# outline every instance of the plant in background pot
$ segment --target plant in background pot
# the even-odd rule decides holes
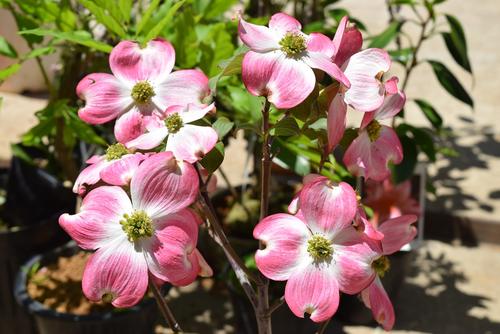
[[[81,287],[84,266],[90,255],[77,247],[73,243],[42,255],[35,256],[24,264],[16,280],[15,292],[17,300],[34,315],[39,334],[68,333],[109,333],[113,332],[126,333],[152,333],[157,316],[156,307],[153,299],[148,296],[135,307],[127,309],[116,309],[108,302],[93,303],[84,298]]]
[[[2,298],[0,305],[0,333],[34,333],[33,322],[15,302],[12,292],[14,283],[13,279],[21,264],[34,255],[48,251],[68,241],[68,237],[57,223],[58,216],[63,212],[71,212],[75,210],[77,199],[69,187],[76,177],[82,160],[86,159],[87,152],[106,144],[105,140],[76,116],[77,98],[73,88],[73,83],[78,80],[82,68],[94,66],[99,63],[98,59],[83,61],[83,57],[93,54],[89,47],[79,48],[70,43],[45,39],[39,35],[22,35],[26,30],[41,27],[66,30],[73,25],[83,24],[74,14],[70,2],[48,1],[0,1],[0,6],[8,10],[15,19],[19,33],[24,39],[30,51],[21,55],[2,37],[2,55],[15,59],[15,63],[0,71],[0,83],[18,70],[23,62],[30,59],[35,59],[44,78],[47,89],[47,106],[36,113],[37,124],[22,136],[20,144],[11,145],[13,154],[6,187],[6,200],[1,215],[6,227],[0,233],[0,248],[2,252],[0,259],[0,294]],[[58,53],[58,62],[50,68],[56,72],[51,77],[42,63],[43,58],[54,53]]]

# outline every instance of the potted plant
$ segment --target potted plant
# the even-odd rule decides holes
[[[147,297],[139,304],[129,309],[116,309],[104,302],[98,303],[91,303],[82,295],[81,286],[84,265],[90,255],[71,243],[41,255],[36,255],[24,264],[16,279],[15,294],[19,303],[25,307],[35,320],[39,334],[59,333],[108,333],[112,332],[127,333],[152,333],[155,325],[157,315],[155,302],[151,296]]]
[[[76,95],[71,87],[83,65],[82,56],[91,54],[89,47],[84,50],[76,48],[71,44],[53,40],[49,41],[38,35],[22,35],[24,31],[38,27],[67,29],[69,24],[76,24],[69,1],[60,6],[57,1],[39,2],[19,2],[1,1],[0,6],[8,10],[16,22],[18,31],[24,38],[29,50],[26,54],[19,54],[2,36],[2,55],[12,58],[16,62],[0,71],[0,83],[16,72],[26,60],[35,59],[44,78],[47,90],[47,106],[36,113],[38,123],[23,136],[20,143],[12,145],[13,156],[7,177],[5,201],[0,219],[4,222],[0,237],[0,247],[2,251],[1,264],[3,269],[0,275],[2,302],[0,306],[0,332],[5,333],[33,333],[33,322],[16,303],[12,291],[14,284],[13,279],[21,264],[34,255],[48,251],[67,242],[68,237],[59,226],[57,220],[62,212],[74,212],[77,200],[70,188],[77,175],[82,161],[90,151],[101,145],[105,145],[106,141],[76,116]],[[58,62],[50,68],[56,72],[50,76],[42,62],[43,58],[54,53],[58,53]],[[64,20],[59,20],[60,16],[51,14],[69,13]],[[89,66],[95,66],[98,60],[84,62]]]
[[[375,227],[362,203],[364,180],[382,181],[397,173],[389,168],[390,162],[407,170],[408,164],[403,158],[416,152],[404,148],[419,137],[408,125],[386,124],[402,110],[406,98],[395,77],[385,75],[391,64],[389,53],[379,48],[362,49],[361,33],[343,17],[333,39],[320,33],[306,34],[297,20],[284,13],[273,14],[267,27],[262,20],[246,21],[240,13],[238,20],[238,36],[245,46],[235,49],[236,23],[213,22],[223,11],[201,3],[183,5],[183,1],[160,6],[152,2],[140,20],[110,3],[103,10],[86,2],[86,7],[117,39],[99,40],[92,45],[110,53],[109,64],[112,73],[87,73],[75,86],[83,101],[77,115],[86,123],[98,126],[113,121],[116,140],[103,154],[93,156],[75,181],[75,189],[84,199],[78,214],[63,214],[58,221],[80,247],[93,252],[86,264],[82,284],[84,294],[92,301],[109,300],[116,307],[130,307],[139,303],[150,285],[153,292],[159,280],[182,286],[213,272],[197,246],[199,225],[219,245],[254,313],[256,332],[271,333],[273,314],[285,302],[296,317],[308,315],[320,332],[324,332],[331,317],[336,313],[340,293],[361,294],[376,320],[389,330],[395,322],[392,307],[380,280],[388,268],[387,257],[415,237],[415,215],[401,215]],[[258,200],[258,225],[251,226],[255,255],[255,268],[242,258],[246,252],[233,245],[234,236],[227,235],[229,224],[221,221],[209,195],[210,181],[223,160],[226,135],[233,129],[245,129],[251,151],[256,153],[255,183],[251,187]],[[283,180],[275,177],[274,162],[303,176],[303,185],[297,193],[285,189]],[[291,201],[278,213],[272,214],[273,180],[279,185],[277,192],[287,192]],[[159,293],[154,293],[160,309],[174,332],[179,332],[180,328],[166,302]],[[359,128],[346,130],[345,121],[349,105],[364,115]],[[234,56],[217,68],[219,42]],[[147,20],[156,9],[163,11],[157,22],[148,26]],[[46,34],[68,39],[71,35],[45,30]],[[240,204],[248,218],[254,215],[245,202]],[[246,192],[231,191],[232,200],[245,196]],[[83,45],[92,43],[86,38],[72,40]],[[229,115],[233,106],[244,112]],[[115,22],[102,18],[109,12]],[[35,30],[24,33],[37,35],[43,33]],[[217,115],[215,105],[222,107]],[[201,69],[190,69],[198,64]]]

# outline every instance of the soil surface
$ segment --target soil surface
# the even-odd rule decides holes
[[[70,257],[60,257],[56,263],[40,268],[33,267],[31,271],[34,271],[29,280],[27,288],[29,295],[36,300],[48,307],[62,313],[70,313],[80,315],[86,315],[92,313],[97,313],[114,309],[113,305],[100,302],[96,303],[90,301],[83,295],[81,283],[86,262],[91,254],[81,251]]]

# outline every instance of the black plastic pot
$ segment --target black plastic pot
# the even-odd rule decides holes
[[[0,334],[30,334],[35,333],[33,321],[22,308],[18,306],[12,293],[15,276],[20,266],[29,258],[34,255],[57,247],[67,242],[69,238],[58,224],[58,218],[61,213],[74,211],[76,197],[59,182],[42,170],[27,164],[17,158],[13,158],[10,169],[0,169],[0,187],[7,189],[7,199],[2,211],[2,218],[11,226],[8,230],[0,231]]]
[[[292,313],[286,304],[276,310],[272,315],[272,328],[273,334],[311,334],[316,333],[319,326],[309,319],[299,318]],[[239,334],[253,334],[257,333],[257,325],[254,311],[252,306],[245,295],[242,295],[239,291],[229,288],[231,299],[234,309],[236,324],[236,332]]]
[[[70,244],[59,248],[43,255],[38,255],[33,257],[23,265],[16,278],[14,293],[19,304],[23,306],[34,317],[39,334],[135,334],[148,334],[153,333],[154,327],[157,317],[157,308],[154,298],[146,299],[137,305],[131,308],[87,315],[77,315],[66,313],[61,313],[49,308],[30,297],[27,291],[27,274],[29,270],[34,264],[38,263],[43,266],[56,262],[59,257],[71,256],[80,250],[71,243]]]

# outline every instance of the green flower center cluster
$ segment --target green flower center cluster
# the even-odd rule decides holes
[[[120,143],[116,143],[108,147],[106,151],[105,156],[106,160],[109,161],[120,159],[123,156],[130,153],[130,152],[124,145]]]
[[[129,241],[133,242],[141,238],[146,237],[150,237],[153,235],[153,231],[152,220],[144,211],[140,210],[141,211],[135,211],[132,215],[124,214],[123,219],[119,222],[122,226],[123,231],[127,234]]]
[[[177,133],[183,126],[184,125],[182,119],[178,113],[176,113],[169,115],[165,120],[165,125],[170,133]]]
[[[132,89],[131,96],[134,100],[137,103],[142,104],[147,103],[150,101],[151,97],[155,96],[155,93],[150,83],[146,81],[140,81],[135,84],[135,85]]]
[[[333,249],[331,243],[328,239],[323,236],[319,234],[314,234],[308,241],[308,245],[307,250],[311,257],[316,261],[321,261],[329,259],[333,254]]]
[[[369,138],[371,142],[375,142],[380,136],[381,130],[381,126],[379,122],[375,120],[372,120],[368,125],[366,128]]]
[[[381,277],[383,277],[388,270],[390,269],[390,262],[387,256],[381,256],[381,257],[374,261],[373,260],[372,267],[377,274]]]
[[[114,295],[111,293],[105,293],[101,298],[101,300],[105,303],[111,303],[114,299]]]
[[[289,32],[280,40],[279,45],[281,46],[281,50],[289,57],[294,57],[306,50],[306,42],[303,36],[297,33],[293,32]]]

